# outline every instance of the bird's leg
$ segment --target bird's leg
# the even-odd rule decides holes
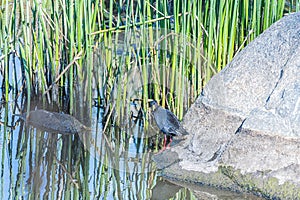
[[[164,137],[163,147],[158,153],[158,154],[162,152],[166,149],[166,142],[167,138],[165,134]]]
[[[172,136],[170,136],[169,141],[169,142],[166,148],[168,149],[168,147],[169,149],[172,142]]]
[[[170,137],[170,140],[167,146],[169,149],[172,142],[172,137]]]
[[[163,148],[165,151],[166,147],[167,137],[168,136],[164,135],[164,141]]]

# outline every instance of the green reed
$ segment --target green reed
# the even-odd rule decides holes
[[[3,63],[9,63],[10,54],[15,52],[21,61],[26,79],[26,85],[28,96],[37,95],[44,95],[46,101],[59,103],[61,98],[60,94],[65,94],[69,95],[71,112],[74,107],[73,104],[75,95],[74,90],[74,85],[79,83],[79,87],[83,88],[87,88],[81,96],[86,96],[86,103],[91,105],[91,86],[93,62],[92,60],[93,54],[92,48],[94,44],[94,36],[89,34],[96,30],[96,22],[99,11],[97,6],[100,1],[52,1],[54,2],[44,1],[41,4],[38,0],[32,1],[8,1],[2,2],[1,9],[1,43],[1,54],[4,60],[1,63],[5,69],[4,81],[7,95],[10,83],[8,79],[9,75],[15,73],[8,65]],[[73,62],[76,57],[76,61],[65,71],[68,64]],[[79,53],[82,57],[78,58]]]
[[[222,1],[214,0],[201,2],[196,0],[184,2],[178,0],[168,1],[133,1],[125,2],[108,0],[104,1],[80,0],[45,1],[41,2],[36,0],[30,1],[1,1],[1,35],[0,39],[1,57],[1,64],[6,98],[8,99],[10,81],[8,77],[15,72],[8,65],[11,53],[17,55],[22,63],[28,96],[37,95],[42,95],[45,102],[55,102],[61,106],[64,95],[69,97],[70,113],[75,112],[78,99],[82,104],[91,105],[92,96],[97,96],[99,101],[104,99],[105,105],[113,107],[111,103],[116,102],[116,112],[122,116],[127,115],[123,108],[134,97],[143,98],[143,107],[147,111],[149,97],[160,100],[161,105],[169,108],[182,118],[187,109],[200,93],[203,87],[213,75],[222,69],[232,59],[234,55],[273,23],[287,13],[299,10],[299,1],[274,1],[264,0],[242,1]],[[134,79],[130,76],[134,70],[140,75],[133,80],[138,82],[136,87],[127,84]],[[98,93],[92,95],[93,80]],[[76,93],[75,87],[81,91]]]
[[[145,2],[139,1],[125,5],[110,1],[109,6],[105,9],[114,14],[106,17],[106,23],[99,27],[100,29],[92,34],[98,35],[100,43],[104,44],[105,55],[103,60],[107,76],[98,82],[98,87],[105,92],[104,97],[108,103],[116,101],[117,113],[120,113],[120,93],[116,99],[110,91],[117,85],[123,85],[117,91],[122,93],[123,105],[133,97],[129,95],[131,88],[127,85],[132,77],[125,75],[137,66],[140,74],[140,80],[142,93],[138,97],[143,99],[143,108],[147,109],[147,98],[154,98],[159,100],[162,105],[168,107],[181,118],[185,111],[200,93],[204,84],[217,72],[221,70],[233,57],[240,50],[272,23],[282,17],[284,9],[284,1],[253,1],[249,2],[229,1],[219,1],[215,0],[202,2],[190,1],[183,3],[175,0],[170,3],[166,1]],[[128,41],[127,34],[133,34],[139,35],[139,47],[136,40]],[[131,56],[118,55],[115,50],[124,45],[123,52]],[[138,46],[134,53],[130,47],[130,43]],[[135,60],[128,65],[128,61],[135,56]],[[126,7],[125,13],[119,8]],[[123,39],[119,37],[121,33],[125,35]],[[157,46],[163,47],[158,50]],[[114,51],[111,47],[115,46]],[[188,95],[191,99],[186,98]]]

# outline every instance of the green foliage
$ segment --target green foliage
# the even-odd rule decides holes
[[[168,1],[108,1],[91,0],[33,1],[2,1],[0,12],[0,26],[1,30],[0,41],[2,78],[4,83],[5,95],[8,100],[9,86],[14,84],[8,79],[9,75],[17,73],[9,65],[12,54],[20,59],[26,83],[27,93],[31,95],[35,94],[44,96],[44,101],[61,103],[63,95],[69,97],[71,113],[75,99],[81,99],[82,103],[91,105],[92,99],[92,89],[96,89],[96,95],[108,105],[117,100],[119,108],[123,104],[127,104],[130,99],[138,97],[144,99],[144,106],[147,107],[147,98],[154,98],[159,100],[162,105],[170,108],[181,118],[185,111],[201,92],[202,88],[214,74],[222,69],[232,58],[239,51],[258,35],[286,13],[292,12],[299,9],[299,1],[277,1],[263,0],[241,1],[236,0],[222,1],[215,0],[207,1],[189,1],[183,2],[178,0]],[[73,90],[75,86],[80,89],[78,93]],[[132,77],[133,72],[141,75]]]

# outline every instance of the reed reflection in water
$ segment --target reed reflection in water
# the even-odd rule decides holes
[[[151,194],[150,190],[155,185],[156,177],[156,172],[151,160],[151,152],[142,152],[144,143],[143,138],[138,138],[138,131],[143,131],[143,128],[137,126],[130,130],[123,130],[117,127],[111,127],[108,136],[102,132],[102,118],[97,118],[98,108],[94,107],[93,110],[94,116],[92,130],[77,134],[69,135],[41,131],[23,121],[17,121],[18,118],[12,114],[11,110],[8,111],[8,123],[15,124],[14,129],[10,127],[6,128],[8,138],[1,138],[2,144],[2,162],[1,169],[2,173],[1,188],[1,199],[10,199],[18,197],[22,197],[25,199],[91,199],[149,199]],[[4,115],[8,110],[2,110]]]

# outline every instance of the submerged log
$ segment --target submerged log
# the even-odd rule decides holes
[[[84,125],[78,120],[74,117],[68,114],[47,111],[40,109],[42,110],[37,110],[31,111],[28,113],[24,113],[18,116],[22,119],[28,124],[33,126],[34,127],[48,132],[66,134],[73,134],[80,133],[84,131],[89,130],[89,128]]]

